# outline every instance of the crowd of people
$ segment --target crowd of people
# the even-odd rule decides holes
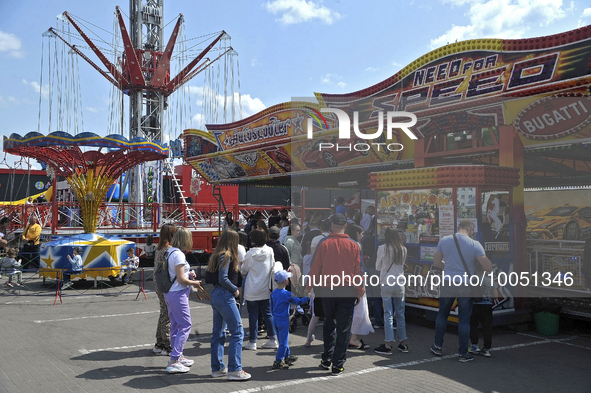
[[[395,228],[386,228],[381,244],[376,244],[375,210],[372,205],[364,214],[334,213],[327,218],[321,212],[312,212],[302,224],[296,219],[288,221],[286,212],[273,212],[267,224],[260,213],[253,214],[243,230],[236,228],[230,214],[206,269],[205,282],[213,285],[210,302],[213,314],[213,326],[211,340],[211,375],[238,381],[247,380],[252,376],[242,369],[242,350],[272,349],[277,353],[270,368],[283,370],[293,366],[297,359],[290,351],[288,340],[293,321],[305,306],[310,317],[304,346],[313,345],[316,324],[323,318],[323,351],[319,367],[337,375],[343,374],[348,350],[368,350],[368,346],[361,337],[383,328],[383,342],[373,350],[380,355],[392,355],[394,348],[405,354],[409,352],[405,315],[405,288],[397,278],[404,275],[407,255],[404,236]],[[179,228],[175,232],[168,223],[162,229],[155,260],[155,265],[168,258],[170,277],[177,276],[175,294],[159,294],[161,310],[153,353],[171,356],[166,370],[170,373],[186,373],[193,362],[183,357],[183,349],[191,324],[188,304],[189,286],[200,285],[181,253],[171,258],[173,250],[190,250],[188,241],[179,241],[178,233],[186,230]],[[472,361],[474,352],[490,357],[492,318],[492,302],[486,296],[474,307],[469,282],[462,282],[452,288],[442,287],[432,352],[438,356],[442,355],[443,336],[452,304],[457,300],[459,307],[459,358],[461,362]],[[474,275],[477,267],[490,272],[491,264],[479,243],[471,239],[474,225],[471,220],[461,220],[457,234],[442,238],[437,248],[434,265],[455,281],[463,279],[464,271]],[[365,274],[377,273],[380,284],[374,287],[357,279]],[[248,333],[243,329],[241,308],[244,304],[247,311]],[[484,334],[484,347],[479,349],[477,329],[481,323]],[[268,340],[261,347],[257,345],[259,335],[266,330]],[[344,278],[337,284],[321,278],[333,276]],[[224,345],[229,338],[228,360],[224,363]],[[337,210],[342,204],[337,200]]]
[[[323,351],[319,367],[337,375],[343,373],[348,349],[365,351],[370,348],[362,337],[383,328],[383,342],[373,350],[380,355],[392,355],[394,348],[405,354],[409,352],[405,315],[405,287],[398,278],[405,275],[406,250],[404,234],[394,227],[386,228],[380,245],[376,240],[376,211],[371,205],[364,213],[345,207],[343,198],[338,198],[334,212],[328,217],[321,211],[311,211],[302,222],[295,218],[290,220],[287,211],[272,211],[266,222],[260,212],[253,213],[242,230],[229,212],[223,222],[224,229],[206,268],[205,282],[214,286],[209,297],[214,319],[211,340],[211,375],[239,381],[251,378],[242,368],[242,350],[272,349],[277,352],[271,368],[283,370],[293,366],[298,358],[289,352],[289,331],[295,328],[298,316],[307,316],[308,323],[305,346],[313,345],[317,323],[323,318]],[[477,270],[491,272],[492,266],[480,243],[471,239],[475,223],[465,218],[458,224],[458,233],[439,240],[433,266],[451,278],[455,285],[441,287],[434,342],[430,349],[437,357],[442,355],[443,339],[452,305],[457,301],[459,309],[459,358],[462,363],[472,360],[474,352],[490,357],[492,328],[491,283],[484,286],[490,290],[475,302],[464,273],[475,274]],[[201,287],[184,254],[192,249],[192,235],[187,229],[166,223],[161,229],[157,246],[150,237],[149,253],[154,259],[154,267],[165,265],[172,283],[169,292],[156,291],[160,304],[160,310],[153,353],[170,357],[165,370],[169,373],[186,373],[195,362],[182,354],[192,326],[189,303],[190,287]],[[22,285],[19,270],[21,261],[16,260],[17,250],[7,249],[7,256],[0,261],[3,273],[9,276],[9,285]],[[29,247],[38,247],[40,227],[32,214],[22,236]],[[120,278],[128,277],[139,261],[131,247]],[[81,249],[76,247],[68,258],[73,266],[81,266]],[[242,323],[242,305],[247,309],[248,331],[246,336]],[[379,285],[371,285],[359,278],[379,275]],[[484,335],[484,347],[479,348],[477,330],[480,324]],[[258,347],[258,336],[266,331],[268,341]],[[223,361],[225,341],[229,340],[227,363]],[[69,274],[64,276],[64,288],[71,284]],[[338,285],[325,277],[340,277]]]

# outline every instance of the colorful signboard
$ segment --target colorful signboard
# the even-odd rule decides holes
[[[591,121],[591,98],[587,95],[571,93],[573,94],[559,94],[538,99],[523,109],[518,115],[515,120],[514,125],[522,135],[527,138],[544,140],[553,139],[572,134],[586,127]]]
[[[588,60],[591,56],[591,26],[565,33],[524,40],[483,39],[453,43],[422,56],[391,77],[366,89],[346,94],[316,94],[317,104],[306,102],[294,102],[278,104],[246,119],[231,124],[207,125],[207,131],[185,130],[186,160],[211,182],[228,182],[315,171],[329,171],[373,164],[384,164],[414,157],[414,143],[404,135],[394,133],[393,140],[366,139],[345,141],[335,139],[339,125],[335,116],[320,109],[325,108],[338,109],[345,112],[362,133],[381,135],[380,119],[383,127],[388,112],[408,112],[417,116],[417,122],[411,131],[422,138],[450,133],[465,132],[467,136],[476,131],[514,124],[525,146],[543,142],[550,138],[591,139],[591,103],[587,90]],[[269,164],[250,167],[234,155],[255,150],[260,158]],[[489,141],[482,138],[482,144],[474,147],[471,140],[464,144],[469,148],[484,148],[498,144],[497,134]],[[404,148],[393,152],[382,148],[384,142],[401,144]],[[314,118],[313,138],[307,139],[307,123]],[[228,162],[234,162],[243,169],[227,172]],[[215,153],[224,155],[225,160],[213,160]],[[451,142],[458,146],[463,145],[461,140]],[[291,159],[284,157],[289,152]]]
[[[377,212],[378,238],[382,239],[385,229],[389,227],[396,228],[405,238],[406,243],[418,243],[423,238],[432,236],[436,237],[441,235],[441,210],[450,207],[453,214],[452,188],[436,189],[381,191],[377,191]],[[429,255],[426,249],[423,255]],[[451,219],[453,229],[453,215]]]

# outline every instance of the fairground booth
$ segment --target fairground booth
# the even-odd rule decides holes
[[[375,225],[376,243],[383,239],[384,228],[395,228],[406,237],[409,274],[428,275],[439,238],[454,233],[461,218],[474,220],[476,239],[481,242],[492,262],[499,289],[494,308],[497,318],[518,314],[522,304],[514,298],[529,296],[555,296],[571,299],[564,304],[574,313],[588,316],[591,309],[585,297],[591,278],[585,284],[584,241],[591,237],[591,150],[588,145],[591,139],[591,26],[555,35],[521,40],[482,39],[453,43],[422,56],[385,81],[349,94],[317,94],[312,98],[300,98],[273,106],[244,120],[229,124],[206,125],[207,130],[184,130],[186,161],[212,184],[246,182],[263,187],[292,187],[301,197],[292,208],[303,217],[309,200],[303,196],[314,190],[349,190],[352,195],[360,190],[372,199],[377,217]],[[438,290],[408,283],[406,302],[418,310],[437,310]]]

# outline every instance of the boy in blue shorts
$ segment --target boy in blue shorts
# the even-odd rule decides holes
[[[299,305],[305,304],[309,301],[308,297],[301,298],[293,297],[290,292],[284,288],[288,285],[291,273],[284,270],[280,270],[276,272],[274,277],[278,287],[271,293],[270,301],[272,313],[279,345],[274,363],[272,369],[287,369],[296,361],[298,357],[290,354],[288,342],[289,338],[289,316],[290,304]]]

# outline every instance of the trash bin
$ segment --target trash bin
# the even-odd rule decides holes
[[[536,331],[540,334],[546,336],[556,336],[559,331],[559,315],[545,311],[534,313],[534,319]]]

